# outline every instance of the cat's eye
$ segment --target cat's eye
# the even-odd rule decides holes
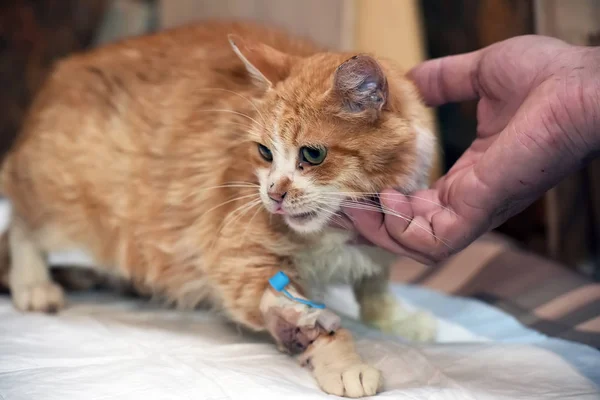
[[[300,150],[300,155],[301,161],[306,162],[312,165],[318,165],[322,163],[326,157],[328,151],[324,148],[314,147],[302,147]]]
[[[272,153],[267,147],[261,144],[258,144],[258,150],[263,159],[269,162],[272,162],[273,158]]]

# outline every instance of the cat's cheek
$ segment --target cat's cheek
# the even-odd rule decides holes
[[[261,199],[265,205],[269,203],[268,201],[267,188],[267,184],[269,176],[269,169],[265,168],[259,168],[255,170],[255,175],[257,176],[259,184],[259,192]]]
[[[257,168],[255,172],[255,174],[259,180],[259,184],[263,187],[265,186],[269,177],[270,170],[267,168]]]
[[[415,140],[415,144],[413,156],[414,161],[411,164],[410,170],[398,177],[392,186],[393,189],[404,194],[410,194],[416,191],[429,188],[430,180],[430,176],[434,158],[436,151],[436,137],[432,131],[419,125],[414,125]]]
[[[301,175],[296,173],[293,178],[293,183],[295,188],[304,195],[308,195],[310,192],[314,191],[314,183],[306,176]]]
[[[415,165],[414,190],[424,189],[429,186],[430,182],[429,182],[431,171],[436,153],[437,139],[433,131],[419,125],[415,125],[414,128],[416,136],[416,161]]]

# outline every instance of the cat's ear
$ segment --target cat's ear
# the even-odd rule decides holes
[[[254,42],[246,40],[235,34],[229,34],[228,39],[234,51],[244,64],[254,82],[260,87],[266,90],[270,88],[278,82],[285,79],[289,74],[292,61],[292,57],[273,48],[262,43]]]
[[[389,93],[387,80],[382,68],[379,64],[373,57],[366,55],[358,55],[349,59],[337,67],[334,75],[332,92],[336,103],[342,107],[342,112],[366,118],[372,121],[378,120],[387,102]]]

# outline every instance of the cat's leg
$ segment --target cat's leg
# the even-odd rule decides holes
[[[333,335],[322,335],[309,346],[306,351],[299,356],[299,360],[302,365],[311,370],[321,388],[327,393],[339,396],[354,397],[373,396],[381,390],[383,383],[381,372],[368,364],[364,363],[356,351],[351,333],[344,329],[340,329]]]
[[[299,355],[302,364],[310,368],[320,387],[327,393],[350,397],[359,397],[376,394],[382,383],[380,371],[362,361],[354,348],[352,335],[342,328],[330,333],[319,324],[319,318],[322,314],[330,311],[313,308],[290,299],[269,287],[268,280],[280,270],[276,263],[271,267],[249,265],[247,260],[255,257],[236,260],[243,268],[228,271],[230,273],[211,277],[218,286],[223,307],[233,320],[255,330],[267,330],[271,335],[281,350],[294,355]],[[293,297],[303,298],[301,286],[295,282],[295,277],[291,275],[292,281],[287,289]]]
[[[423,311],[412,312],[405,308],[391,291],[389,285],[390,266],[396,258],[385,254],[377,253],[380,249],[362,249],[362,252],[369,252],[373,261],[383,266],[377,269],[378,273],[363,278],[354,284],[354,292],[360,308],[360,317],[362,321],[385,332],[397,335],[412,341],[427,342],[433,341],[436,337],[437,331],[437,323],[431,314]]]
[[[436,321],[429,313],[422,311],[411,312],[401,305],[394,295],[390,292],[387,279],[382,276],[373,276],[364,279],[355,285],[355,294],[360,307],[360,319],[367,324],[377,328],[384,332],[397,335],[409,340],[421,342],[429,342],[434,340],[437,332]]]
[[[380,371],[363,361],[354,346],[354,341],[350,332],[342,328],[331,331],[325,329],[320,323],[320,315],[326,311],[309,307],[294,301],[268,288],[262,298],[260,307],[266,327],[278,344],[279,348],[291,354],[298,354],[300,363],[311,370],[321,389],[327,393],[347,397],[359,397],[375,395],[382,387],[382,377]],[[296,297],[304,298],[294,289],[290,288],[291,294]]]
[[[24,311],[39,311],[52,313],[61,309],[64,305],[64,294],[62,288],[52,281],[43,251],[36,242],[33,234],[21,218],[14,216],[9,227],[8,236],[8,241],[10,256],[9,285],[13,302],[17,309]]]

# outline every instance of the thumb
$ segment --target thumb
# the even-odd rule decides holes
[[[430,106],[437,106],[451,102],[458,102],[476,99],[478,95],[477,90],[474,84],[478,72],[482,51],[480,50],[474,52],[440,58],[427,61],[413,68],[408,75],[414,82],[417,86],[425,102]]]

